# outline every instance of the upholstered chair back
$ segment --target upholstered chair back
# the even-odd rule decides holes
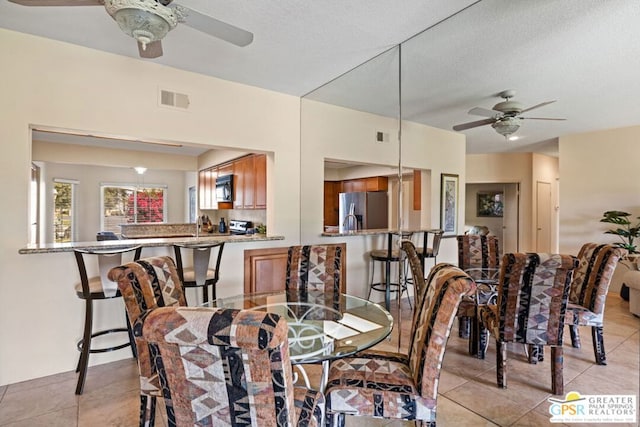
[[[510,253],[504,255],[498,291],[498,299],[499,331],[493,334],[503,342],[514,342],[538,345],[561,346],[563,341],[563,327],[573,269],[577,266],[578,262],[576,258],[570,255],[535,253]]]
[[[465,270],[472,268],[498,268],[500,260],[498,238],[493,235],[469,235],[460,235],[456,236],[458,245],[458,267]]]
[[[420,299],[424,293],[426,286],[426,282],[424,277],[423,268],[420,257],[414,244],[409,240],[403,240],[401,244],[402,249],[405,253],[411,270],[413,280],[416,305],[419,305]]]
[[[569,298],[569,302],[586,308],[595,314],[600,315],[604,312],[606,297],[611,279],[618,262],[621,258],[627,254],[627,251],[623,249],[610,244],[587,243],[583,245],[578,254],[579,265],[574,272]]]
[[[341,270],[343,267],[343,249],[341,245],[333,244],[315,245],[291,246],[288,251],[285,285],[286,289],[313,290],[323,291],[330,290],[340,294],[341,284]]]
[[[141,394],[143,408],[141,416],[152,424],[155,410],[155,397],[159,396],[164,397],[167,407],[167,415],[171,420],[172,416],[170,408],[171,396],[163,391],[161,385],[164,373],[157,347],[149,344],[142,338],[142,326],[144,319],[150,311],[158,307],[181,306],[186,306],[184,291],[172,258],[164,256],[141,259],[112,269],[108,273],[109,279],[116,282],[124,300],[126,309],[133,331],[137,347]],[[153,396],[153,401],[146,400],[144,396]]]
[[[414,377],[415,384],[420,386],[420,395],[424,398],[436,399],[440,370],[452,324],[457,312],[459,302],[463,296],[473,294],[476,288],[475,282],[465,273],[460,269],[450,264],[440,263],[432,268],[420,297],[416,299],[413,322],[414,327],[409,346],[409,366]]]
[[[291,363],[289,357],[286,320],[276,314],[258,311],[195,307],[169,307],[153,310],[145,320],[142,335],[148,342],[158,346],[167,374],[167,386],[172,392],[177,426],[213,426],[217,425],[276,426],[288,427],[297,425],[294,404]]]

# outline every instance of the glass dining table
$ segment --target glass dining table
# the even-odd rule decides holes
[[[303,378],[306,386],[311,386],[303,364],[322,364],[322,376],[320,387],[322,392],[328,375],[328,365],[331,360],[349,356],[373,346],[387,337],[393,328],[393,319],[390,313],[379,305],[358,297],[347,294],[314,290],[294,290],[250,294],[219,298],[204,305],[210,307],[262,310],[278,314],[287,320],[289,332],[288,339],[291,362]]]

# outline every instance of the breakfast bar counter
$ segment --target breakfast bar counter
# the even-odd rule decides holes
[[[196,244],[217,243],[221,242],[228,243],[244,243],[266,241],[284,240],[284,236],[272,236],[263,234],[227,235],[220,234],[206,235],[207,234],[196,237],[191,236],[183,237],[166,237],[139,239],[141,238],[131,239],[96,241],[57,243],[35,244],[30,244],[18,250],[20,254],[36,254],[66,252],[71,252],[75,249],[91,250],[110,249],[118,249],[132,246],[151,247],[162,247],[171,246],[175,244]]]

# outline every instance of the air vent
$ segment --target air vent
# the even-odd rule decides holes
[[[183,109],[187,109],[189,106],[189,99],[188,95],[184,94],[160,89],[160,104],[164,106]]]
[[[380,131],[376,131],[375,136],[375,141],[378,143],[388,143],[389,141],[389,133],[387,132]]]

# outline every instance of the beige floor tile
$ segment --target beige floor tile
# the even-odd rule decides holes
[[[34,417],[2,425],[8,427],[76,427],[78,422],[78,411],[77,407],[72,407],[50,412]]]
[[[78,403],[78,398],[74,395],[75,387],[75,378],[66,381],[47,384],[36,388],[26,387],[20,387],[16,392],[12,392],[12,386],[9,386],[0,404],[0,425],[23,420],[34,417],[38,417],[42,415],[68,408],[76,408]]]
[[[89,427],[100,426],[119,427],[134,426],[138,424],[139,420],[139,391],[135,390],[131,390],[118,395],[112,395],[109,399],[105,399],[100,396],[81,400],[79,408],[78,427]]]
[[[509,425],[537,405],[530,402],[524,402],[521,396],[513,392],[509,389],[499,389],[494,384],[480,383],[471,381],[459,387],[444,394],[449,399],[457,403],[484,418],[490,420],[499,425]]]
[[[488,420],[468,409],[464,406],[449,399],[445,396],[441,396],[438,398],[437,415],[436,419],[437,425],[444,426],[495,426],[496,424]]]

